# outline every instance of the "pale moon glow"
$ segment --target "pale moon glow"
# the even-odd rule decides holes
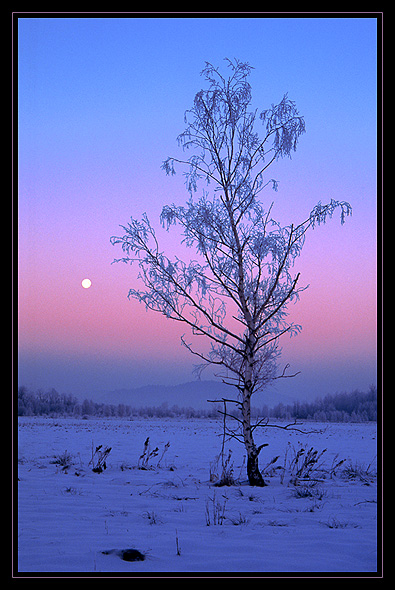
[[[83,279],[81,284],[83,288],[88,289],[91,285],[92,284],[90,280],[90,279],[85,278],[87,279]]]

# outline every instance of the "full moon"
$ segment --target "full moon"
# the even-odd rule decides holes
[[[92,284],[90,280],[91,279],[85,278],[87,279],[83,279],[81,284],[83,288],[88,289],[91,285]]]

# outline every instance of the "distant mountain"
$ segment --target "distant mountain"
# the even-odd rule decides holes
[[[121,403],[137,408],[151,406],[157,407],[165,403],[170,407],[174,405],[181,407],[191,407],[197,409],[206,409],[212,406],[207,399],[235,398],[235,390],[223,383],[211,380],[194,381],[172,386],[154,385],[150,385],[132,389],[117,389],[112,391],[102,392],[94,396],[94,400],[103,403],[117,405]],[[286,404],[291,402],[283,396],[280,397],[276,391],[265,391],[267,392],[257,393],[253,400],[252,406],[260,407],[263,405],[273,406],[280,402]]]

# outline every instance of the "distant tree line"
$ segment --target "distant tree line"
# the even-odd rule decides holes
[[[48,391],[38,390],[34,393],[24,386],[18,388],[18,416],[59,416],[82,418],[90,416],[108,418],[115,417],[119,418],[140,417],[175,417],[198,418],[218,418],[216,405],[207,409],[195,409],[191,407],[181,407],[174,405],[170,407],[165,402],[159,406],[150,406],[135,408],[122,403],[116,404],[107,404],[85,399],[81,401],[71,394],[59,394],[54,388]]]
[[[86,418],[90,416],[107,418],[156,417],[213,418],[217,418],[220,405],[214,404],[207,409],[197,409],[190,407],[169,406],[166,402],[158,406],[150,406],[135,408],[125,404],[106,404],[86,399],[82,402],[70,394],[59,394],[54,388],[48,391],[38,390],[36,392],[30,391],[24,385],[18,388],[18,416],[61,416],[81,418]],[[290,420],[297,419],[324,422],[362,422],[377,421],[377,388],[372,385],[367,393],[356,391],[349,393],[338,393],[317,399],[313,402],[297,402],[285,405],[281,402],[272,408],[265,406],[258,408],[252,408],[252,417],[268,417],[283,420]]]
[[[360,422],[377,421],[377,390],[375,386],[371,386],[367,393],[356,390],[351,393],[338,393],[317,399],[313,402],[301,402],[297,401],[290,405],[278,404],[265,415],[279,419],[289,419],[293,418],[323,422]]]

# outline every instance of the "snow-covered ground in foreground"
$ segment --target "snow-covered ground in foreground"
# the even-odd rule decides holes
[[[324,429],[323,433],[303,434],[275,429],[256,432],[256,443],[269,442],[260,455],[261,469],[275,456],[281,456],[274,465],[282,466],[287,448],[289,458],[301,442],[306,449],[327,450],[322,457],[324,471],[319,472],[314,487],[290,485],[290,474],[279,469],[264,478],[268,486],[261,488],[249,487],[246,482],[242,445],[232,440],[226,447],[233,450],[234,476],[243,480],[240,485],[229,487],[214,487],[210,480],[210,464],[221,449],[221,422],[212,420],[149,419],[118,420],[43,418],[21,417],[19,421],[18,500],[18,572],[127,572],[134,576],[153,572],[375,572],[377,567],[377,481],[375,477],[377,444],[376,424],[304,424],[305,429]],[[112,447],[103,473],[94,473],[89,464],[93,446]],[[148,435],[152,449],[159,446],[159,455],[148,462],[154,469],[142,470],[136,467]],[[102,554],[106,550],[134,548],[147,555],[145,561],[127,562],[115,554]],[[64,470],[52,461],[65,453],[72,455],[73,465]],[[359,477],[343,470],[349,466],[366,468],[370,463],[369,476]],[[336,456],[346,461],[331,478],[328,472]],[[296,497],[299,489],[307,490],[307,497]],[[170,442],[160,464],[156,467],[165,445]]]

